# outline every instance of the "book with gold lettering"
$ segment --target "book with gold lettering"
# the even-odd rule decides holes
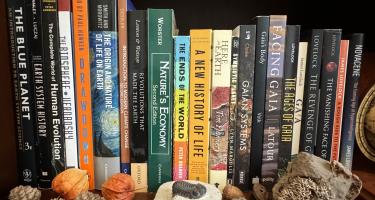
[[[190,101],[189,105],[190,109],[189,120],[189,149],[188,178],[191,180],[198,180],[204,182],[208,182],[208,166],[209,154],[210,112],[210,106],[211,96],[210,92],[211,86],[211,61],[212,29],[202,29],[198,30],[190,30],[191,44],[191,53],[190,82]]]
[[[225,188],[227,177],[227,159],[229,124],[229,111],[230,89],[231,54],[232,30],[214,30],[213,33],[212,66],[212,75],[211,110],[210,139],[209,168],[209,183],[217,185],[221,189]]]
[[[172,141],[173,91],[173,36],[175,31],[174,14],[173,10],[167,9],[148,9],[147,13],[148,15],[148,72],[148,106],[149,110],[148,115],[148,142],[149,146],[148,151],[148,191],[155,192],[162,183],[172,180]]]
[[[174,94],[174,110],[173,127],[174,131],[173,142],[173,180],[186,180],[188,168],[187,169],[188,155],[188,134],[189,100],[189,75],[190,61],[190,36],[176,36],[174,42],[175,53],[174,86],[175,89]]]

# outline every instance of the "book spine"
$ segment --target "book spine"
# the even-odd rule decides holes
[[[46,140],[43,144],[41,140],[39,146],[43,146],[44,150],[49,150],[48,156],[52,156],[50,160],[44,160],[41,164],[46,161],[50,163],[47,170],[48,174],[44,180],[43,171],[40,180],[40,186],[48,188],[50,187],[52,179],[59,173],[65,170],[65,154],[63,118],[62,95],[61,77],[62,77],[60,60],[59,37],[58,17],[57,0],[41,0],[42,9],[43,53],[44,62],[43,67],[46,104],[47,122],[47,131]]]
[[[148,9],[148,68],[149,66],[148,75],[148,94],[150,98],[148,102],[149,109],[148,116],[149,129],[148,131],[149,147],[148,161],[149,166],[154,166],[148,168],[148,191],[155,192],[162,183],[172,180],[172,141],[173,91],[173,43],[174,21],[174,15],[172,10],[164,9]]]
[[[286,15],[271,15],[270,17],[269,52],[267,68],[267,83],[265,104],[264,127],[263,150],[262,166],[261,181],[268,191],[270,191],[277,180],[278,158],[279,149],[280,123],[282,106],[283,78],[284,57],[285,51],[284,52],[286,29]]]
[[[341,138],[340,153],[340,162],[348,169],[352,169],[353,152],[355,140],[356,118],[358,107],[358,89],[362,59],[363,52],[364,34],[360,33],[351,35],[349,43],[349,48],[347,65],[347,72],[345,90],[343,117]]]
[[[238,77],[237,96],[237,105],[236,138],[236,142],[235,146],[236,150],[235,161],[235,166],[234,185],[238,187],[243,191],[249,191],[250,179],[249,173],[250,167],[251,139],[252,127],[251,129],[252,122],[253,100],[254,71],[255,59],[255,49],[256,29],[256,25],[246,25],[240,26],[239,49]]]
[[[58,7],[59,31],[60,43],[61,78],[62,96],[63,102],[62,106],[63,110],[63,121],[65,140],[66,168],[78,168],[78,146],[77,142],[76,109],[75,111],[76,106],[74,77],[74,73],[72,41],[71,6],[70,0],[58,0]]]
[[[291,158],[294,159],[297,155],[299,152],[300,143],[301,127],[303,107],[305,82],[306,71],[306,67],[307,53],[308,43],[306,42],[300,42],[299,45],[298,59],[297,72],[296,92],[295,97],[294,116],[293,137],[291,152]]]
[[[231,74],[230,85],[230,92],[229,115],[229,122],[228,145],[227,168],[227,183],[232,185],[234,184],[234,180],[235,170],[234,172],[235,164],[235,154],[236,128],[237,108],[236,110],[237,104],[237,94],[238,72],[238,67],[239,45],[239,31],[235,29],[232,34],[232,42],[231,69],[230,76]]]
[[[74,55],[75,76],[76,98],[76,109],[78,141],[79,159],[79,166],[81,170],[86,170],[89,177],[89,189],[91,190],[95,188],[94,164],[93,149],[92,111],[90,70],[89,53],[89,44],[88,13],[88,0],[72,0],[73,21]]]
[[[284,72],[284,82],[282,102],[282,115],[281,122],[280,145],[279,149],[280,149],[278,161],[278,178],[285,174],[288,163],[291,159],[292,144],[294,140],[293,133],[293,129],[295,106],[296,88],[297,72],[298,54],[299,42],[300,26],[296,25],[288,25],[286,31],[285,57]]]
[[[338,69],[340,47],[341,35],[341,30],[337,29],[333,29],[329,30],[324,30],[324,36],[322,55],[322,64],[320,88],[321,92],[320,99],[320,103],[318,119],[318,128],[319,132],[317,135],[317,139],[315,155],[316,155],[326,160],[330,160],[331,156],[332,133],[333,129],[334,113],[336,97],[336,92]]]
[[[300,140],[300,144],[299,151],[307,152],[313,154],[315,151],[316,137],[317,133],[318,115],[319,104],[320,88],[320,82],[321,64],[323,41],[323,30],[319,29],[313,29],[312,31],[309,49],[308,52],[308,56],[306,72],[306,80],[304,92],[304,101],[302,115],[301,133]]]
[[[347,67],[348,52],[349,44],[349,40],[341,40],[340,49],[339,60],[337,80],[336,97],[336,98],[333,127],[332,136],[331,156],[330,160],[333,160],[338,161],[340,152],[339,153],[340,147],[341,134],[342,126],[342,120],[344,100],[345,90],[346,73]]]
[[[232,30],[214,30],[212,38],[213,42],[212,55],[212,70],[211,75],[212,79],[211,86],[211,110],[210,139],[209,166],[209,183],[215,185],[221,190],[225,188],[227,177],[227,161],[229,117],[230,84],[230,77],[231,63],[230,59],[231,55]]]
[[[148,108],[147,104],[148,100],[147,91],[148,91],[147,84],[147,25],[146,26],[147,13],[144,9],[143,10],[135,11],[128,12],[128,46],[129,80],[129,121],[130,141],[130,151],[131,175],[135,183],[135,192],[147,192],[147,157],[148,147],[147,143],[148,133],[148,127],[147,118]]]
[[[89,19],[89,28],[90,52],[93,52],[91,59],[91,77],[92,109],[93,117],[94,147],[95,185],[98,190],[104,182],[112,175],[120,172],[120,130],[118,72],[118,62],[117,17],[117,2],[114,0],[94,0],[89,2],[89,8],[90,12]]]
[[[188,164],[187,166],[188,158],[188,128],[189,106],[189,83],[190,49],[190,36],[176,36],[175,39],[174,51],[175,55],[174,84],[175,91],[174,92],[174,120],[173,126],[174,131],[173,140],[173,180],[187,180]]]
[[[261,176],[262,154],[263,135],[264,121],[264,115],[266,80],[266,76],[268,53],[269,22],[269,16],[260,16],[256,18],[256,30],[257,28],[256,37],[255,58],[254,81],[254,87],[253,104],[257,106],[253,107],[251,143],[250,168],[250,175],[251,183],[258,183]]]
[[[130,156],[129,137],[130,133],[129,124],[129,111],[128,76],[128,54],[127,25],[127,0],[117,0],[118,8],[117,22],[118,22],[118,63],[119,68],[118,72],[119,80],[119,93],[120,103],[119,107],[120,113],[120,169],[122,173],[130,174]]]
[[[210,114],[211,96],[210,92],[211,88],[211,59],[212,53],[211,49],[212,43],[212,30],[208,29],[203,29],[199,30],[190,30],[191,44],[191,52],[190,59],[191,57],[190,80],[190,92],[189,96],[190,100],[189,105],[190,109],[189,120],[189,150],[188,173],[189,180],[198,180],[204,182],[208,182],[209,139],[210,127]]]
[[[35,117],[34,92],[34,86],[32,83],[32,65],[30,61],[30,56],[29,45],[33,44],[30,42],[28,37],[29,25],[28,21],[31,10],[30,5],[26,6],[25,1],[21,0],[13,1],[9,0],[7,1],[8,15],[8,23],[11,55],[13,80],[14,101],[16,118],[17,144],[19,184],[37,186],[37,175],[36,150],[35,125],[34,121]]]

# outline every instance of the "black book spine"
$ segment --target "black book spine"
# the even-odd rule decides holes
[[[131,163],[142,163],[147,162],[148,147],[147,142],[148,135],[147,128],[147,112],[148,114],[147,105],[147,58],[147,12],[143,9],[138,11],[132,11],[128,12],[128,22],[129,30],[128,28],[129,66],[129,121],[130,119],[129,128],[131,133],[130,140],[131,155],[130,157]]]
[[[42,10],[42,28],[43,36],[42,34],[43,44],[43,71],[45,95],[45,105],[47,124],[47,131],[45,137],[39,137],[41,156],[41,165],[43,171],[39,182],[40,187],[47,188],[51,186],[51,182],[54,177],[65,169],[64,133],[63,129],[62,108],[61,77],[61,71],[59,51],[58,15],[57,4],[57,0],[41,0]]]
[[[41,5],[41,0],[34,0],[30,2],[32,6],[32,14],[29,19],[33,27],[32,36],[30,39],[31,48],[30,46],[31,54],[32,75],[34,82],[34,89],[36,116],[36,121],[35,119],[36,126],[36,130],[38,145],[39,147],[39,142],[40,138],[45,138],[47,133],[47,129],[45,103],[45,93],[43,75],[43,47],[42,36]],[[44,152],[40,151],[38,147],[37,155],[38,163],[45,163],[43,155]],[[41,165],[38,170],[38,176],[41,177],[43,176],[44,168],[45,165]]]
[[[345,90],[343,118],[342,125],[341,141],[340,150],[340,161],[343,165],[349,169],[353,168],[352,167],[353,154],[355,137],[356,121],[356,116],[358,108],[358,87],[359,83],[360,73],[362,62],[363,49],[364,39],[364,34],[360,33],[357,33],[350,36],[349,39],[349,49],[347,70]]]
[[[283,73],[285,54],[286,19],[286,15],[271,15],[270,18],[269,53],[267,64],[267,75],[265,107],[264,124],[263,150],[262,161],[261,183],[265,186],[268,192],[270,192],[278,177],[277,173],[278,167],[279,139],[280,137],[282,101],[283,85],[283,79],[284,71]]]
[[[300,25],[288,25],[286,32],[285,56],[284,71],[284,83],[283,94],[282,109],[281,128],[279,153],[278,164],[278,174],[280,178],[284,174],[285,174],[288,163],[291,159],[291,155],[293,134],[294,114],[296,87],[298,56],[298,50],[300,38]]]
[[[320,98],[320,102],[318,120],[318,130],[316,148],[315,155],[316,155],[326,160],[330,160],[331,156],[332,133],[333,127],[334,116],[336,96],[336,91],[338,70],[339,56],[340,52],[341,30],[337,29],[332,29],[330,30],[324,30],[324,35],[322,55],[322,64],[320,85],[321,85],[320,89],[321,93]]]
[[[236,128],[237,108],[236,110],[237,102],[237,93],[238,71],[238,67],[239,45],[239,34],[232,33],[232,48],[231,73],[230,96],[229,127],[228,142],[228,146],[227,169],[227,182],[232,185],[234,184],[235,166],[235,157],[236,147],[235,143],[236,139]]]
[[[31,10],[30,4],[26,4],[26,1],[22,0],[8,0],[7,4],[8,12],[8,16],[10,44],[12,66],[15,108],[16,118],[17,144],[19,184],[26,185],[37,186],[37,172],[36,145],[35,125],[34,121],[35,117],[34,92],[32,77],[32,70],[30,58],[30,46],[29,33],[32,29],[28,20]]]
[[[302,116],[301,132],[300,143],[300,151],[307,152],[313,154],[315,151],[316,138],[317,134],[318,114],[320,95],[320,87],[321,65],[322,54],[323,44],[323,29],[313,29],[312,31],[310,43],[309,42],[308,58],[306,70],[306,81],[304,91],[304,96]]]
[[[237,100],[236,143],[235,168],[234,185],[238,187],[243,191],[249,191],[250,179],[249,172],[250,168],[251,136],[252,114],[253,106],[253,95],[255,52],[256,25],[241,25],[240,28],[239,49],[239,53],[237,93]]]
[[[264,111],[265,99],[267,64],[268,55],[269,27],[269,16],[260,16],[256,18],[255,17],[257,30],[256,31],[255,59],[254,80],[253,102],[252,125],[251,144],[250,167],[250,179],[252,183],[258,183],[260,179],[261,175],[262,155],[262,150],[264,126]]]

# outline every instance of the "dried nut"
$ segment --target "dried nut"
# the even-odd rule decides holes
[[[133,179],[129,175],[122,173],[117,173],[110,177],[102,186],[102,193],[105,199],[108,200],[130,200],[134,198],[134,194],[135,186]]]
[[[227,200],[238,199],[245,198],[245,195],[244,194],[238,187],[230,185],[229,183],[228,185],[226,185],[223,191],[223,199],[229,199]]]
[[[75,199],[79,194],[83,192],[88,191],[89,186],[88,177],[87,171],[74,168],[70,168],[57,175],[53,180],[52,183],[52,189],[64,198],[64,199],[69,200]]]

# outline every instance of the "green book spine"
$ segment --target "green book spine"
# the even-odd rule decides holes
[[[148,89],[149,98],[148,103],[149,108],[148,117],[148,123],[149,127],[148,134],[148,142],[149,146],[148,151],[149,160],[148,177],[148,188],[150,192],[155,192],[162,183],[172,180],[172,146],[171,140],[172,136],[173,92],[173,42],[174,22],[174,15],[173,10],[165,9],[148,9]]]

